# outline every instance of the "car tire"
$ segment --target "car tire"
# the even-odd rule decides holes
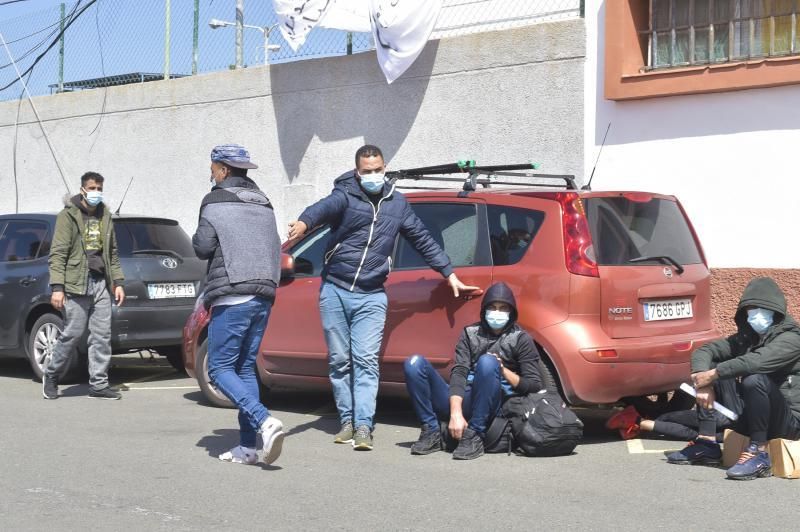
[[[164,346],[156,348],[157,353],[167,359],[170,365],[179,372],[185,373],[185,368],[182,350],[180,346]]]
[[[208,341],[206,338],[198,347],[196,357],[195,371],[198,384],[204,397],[211,405],[222,408],[234,408],[233,403],[212,384],[208,372]]]
[[[49,362],[53,350],[64,328],[63,319],[58,315],[49,313],[41,316],[34,323],[26,338],[26,353],[36,380],[42,381],[44,370]],[[86,374],[87,360],[86,354],[75,351],[72,355],[64,370],[63,374],[58,378],[59,382],[67,382],[79,380]]]
[[[554,375],[555,373],[549,362],[542,357],[539,361],[539,366],[542,388],[548,391],[558,393],[563,399],[564,395],[560,387],[558,381]]]

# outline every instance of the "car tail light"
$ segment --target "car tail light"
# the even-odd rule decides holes
[[[693,345],[693,341],[682,341],[684,342],[679,342],[673,343],[673,347],[676,351],[680,352],[684,352],[689,351],[692,349]]]
[[[593,244],[582,202],[578,195],[573,192],[556,193],[556,198],[562,206],[562,223],[564,238],[565,259],[568,271],[574,274],[593,277],[599,277],[598,267],[593,257]]]
[[[639,203],[647,203],[653,200],[653,195],[649,193],[639,192],[628,192],[622,194],[622,197],[632,202]]]

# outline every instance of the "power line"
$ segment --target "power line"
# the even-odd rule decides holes
[[[90,7],[98,1],[96,0],[90,0],[88,4],[87,4],[76,13],[70,17],[68,21],[64,26],[63,30],[59,31],[56,37],[46,49],[40,54],[36,58],[31,65],[14,80],[0,88],[0,92],[6,90],[21,80],[22,76],[26,75],[32,71],[39,62],[59,41],[61,37],[72,24]],[[75,7],[75,10],[81,3],[81,1],[79,0]]]

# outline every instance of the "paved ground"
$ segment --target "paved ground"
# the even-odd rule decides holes
[[[85,385],[62,386],[63,398],[45,402],[24,361],[0,360],[0,387],[4,404],[0,416],[0,528],[6,530],[146,530],[425,529],[435,530],[548,529],[640,530],[646,528],[678,530],[758,528],[762,530],[791,528],[800,483],[776,478],[744,482],[726,481],[722,469],[667,465],[662,451],[681,447],[681,443],[656,440],[619,441],[602,429],[608,410],[580,410],[587,425],[587,439],[572,456],[540,459],[492,454],[471,462],[456,462],[443,452],[424,457],[409,457],[408,448],[419,432],[404,400],[380,400],[375,451],[364,453],[330,442],[338,426],[328,394],[273,393],[270,407],[290,430],[281,458],[272,467],[235,465],[219,462],[214,456],[236,444],[235,412],[204,405],[194,382],[170,369],[161,359],[115,358],[112,380],[125,391],[122,401],[87,400]]]

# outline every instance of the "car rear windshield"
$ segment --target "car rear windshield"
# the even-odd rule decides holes
[[[644,257],[653,257],[666,256],[681,264],[696,264],[702,262],[701,256],[686,219],[676,202],[668,199],[651,198],[647,201],[642,201],[639,197],[635,200],[621,197],[601,197],[583,198],[592,237],[597,265],[633,265],[629,260]],[[660,264],[657,260],[643,262],[645,264]]]
[[[119,219],[114,221],[115,232],[117,239],[118,254],[122,257],[142,256],[133,254],[134,252],[146,250],[158,250],[175,252],[183,257],[194,257],[195,255],[190,239],[183,229],[175,221],[169,220],[147,219]]]

